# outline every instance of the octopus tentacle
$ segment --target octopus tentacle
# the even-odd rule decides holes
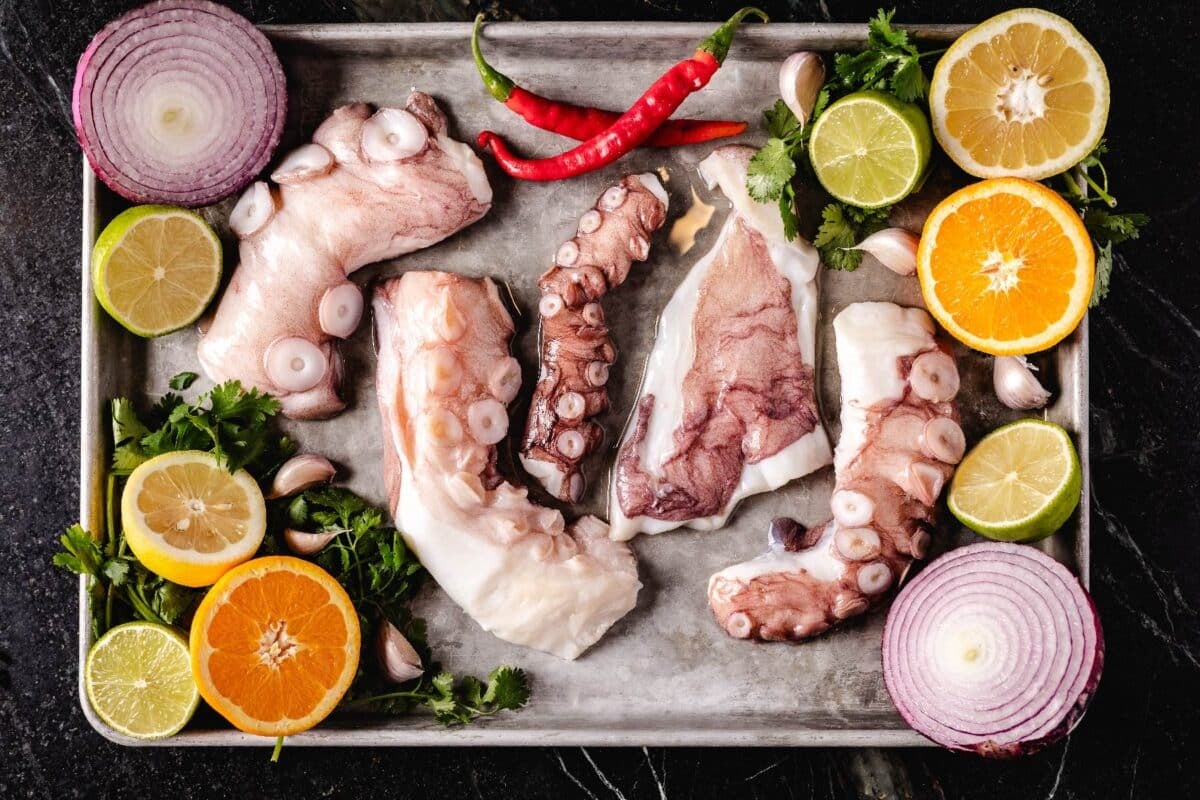
[[[533,504],[526,490],[506,482],[496,469],[496,449],[508,430],[507,404],[519,388],[520,373],[507,351],[514,327],[493,282],[442,272],[411,272],[378,285],[373,301],[378,348],[377,389],[384,431],[385,479],[397,528],[443,590],[484,628],[502,639],[572,659],[598,640],[613,623],[634,607],[640,585],[631,548],[608,539],[608,525],[594,517],[584,517],[568,526],[560,512]],[[453,363],[454,380],[446,380],[444,366]]]
[[[814,636],[884,601],[902,580],[914,561],[928,555],[936,501],[965,448],[955,399],[960,380],[953,357],[936,343],[927,313],[886,303],[857,303],[846,308],[834,321],[843,391],[842,438],[835,452],[836,485],[831,500],[832,518],[802,538],[794,533],[799,524],[785,518],[773,522],[768,553],[713,575],[708,584],[708,599],[719,624],[733,637],[769,640],[800,640]]]
[[[492,193],[481,163],[468,146],[446,136],[446,117],[430,96],[414,91],[404,109],[384,108],[374,112],[363,103],[337,108],[314,133],[313,140],[284,157],[272,176],[277,186],[258,181],[237,203],[229,222],[239,238],[239,264],[205,328],[199,346],[199,360],[213,381],[235,379],[278,396],[288,417],[321,418],[338,413],[345,405],[339,394],[343,368],[335,341],[353,335],[364,309],[361,291],[347,276],[364,265],[428,247],[480,219],[490,208]]]
[[[603,428],[592,420],[608,408],[607,380],[615,355],[600,299],[626,279],[633,262],[647,259],[651,234],[664,223],[668,204],[666,191],[654,174],[630,175],[601,194],[594,207],[582,215],[575,235],[556,250],[554,266],[540,278],[541,361],[539,378],[531,402],[521,454],[522,465],[553,495],[564,502],[578,502],[584,488],[582,462],[602,444]]]

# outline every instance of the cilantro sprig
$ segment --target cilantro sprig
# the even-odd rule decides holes
[[[854,92],[871,89],[887,92],[905,102],[916,102],[926,98],[930,82],[921,63],[924,58],[939,54],[942,50],[921,52],[907,32],[892,26],[895,11],[880,10],[868,23],[867,48],[857,54],[839,53],[834,56],[834,72],[819,92],[812,111],[803,124],[781,100],[763,114],[769,140],[750,160],[747,179],[747,192],[758,202],[777,203],[787,239],[792,240],[798,234],[799,221],[795,211],[794,179],[798,173],[813,174],[807,150],[814,123],[833,101]],[[831,202],[822,211],[823,222],[814,240],[825,264],[830,268],[852,271],[860,265],[863,253],[852,248],[867,235],[885,227],[890,207],[869,210],[857,208],[841,202]]]
[[[1108,172],[1100,158],[1108,152],[1107,142],[1102,139],[1091,153],[1073,168],[1045,182],[1054,189],[1081,214],[1085,227],[1092,239],[1096,256],[1096,275],[1089,307],[1094,308],[1108,295],[1115,262],[1114,246],[1139,237],[1141,229],[1150,222],[1148,215],[1137,213],[1114,214],[1118,202],[1111,189]]]
[[[231,380],[214,387],[190,403],[174,392],[168,392],[151,408],[144,421],[138,415],[132,402],[124,397],[113,400],[112,412],[115,444],[112,467],[119,472],[129,472],[145,461],[166,452],[182,450],[209,450],[232,472],[244,467],[260,481],[269,477],[282,462],[295,451],[295,443],[274,428],[273,422],[282,407],[277,399],[254,388],[244,389],[238,381]],[[170,380],[171,387],[188,387],[195,378],[195,373],[181,373]]]

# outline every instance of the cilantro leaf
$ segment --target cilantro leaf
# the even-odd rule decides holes
[[[751,197],[758,202],[769,202],[778,201],[785,187],[796,174],[796,166],[787,144],[783,139],[771,138],[767,144],[756,152],[749,162],[746,187]]]
[[[199,377],[196,372],[186,371],[177,374],[170,379],[169,384],[170,388],[176,390],[180,391],[188,389]]]
[[[765,127],[770,137],[778,139],[785,139],[794,134],[799,128],[799,121],[791,110],[782,99],[776,101],[772,107],[763,112],[764,122]]]
[[[1095,241],[1103,245],[1119,244],[1138,237],[1142,227],[1149,223],[1149,216],[1140,213],[1114,214],[1103,208],[1088,207],[1083,214],[1085,226]]]
[[[918,57],[913,56],[897,60],[898,65],[889,82],[889,88],[896,97],[905,102],[913,102],[925,97],[929,88],[929,80],[921,66]]]
[[[1096,268],[1093,292],[1089,301],[1089,308],[1095,308],[1106,298],[1109,292],[1112,273],[1114,266],[1113,242],[1107,242],[1099,247],[1096,251]]]

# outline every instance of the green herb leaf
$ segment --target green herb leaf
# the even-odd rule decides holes
[[[758,150],[750,160],[748,167],[747,189],[751,197],[758,202],[774,202],[779,200],[785,187],[796,174],[796,166],[787,143],[783,139],[771,138],[765,146]]]
[[[1113,242],[1108,242],[1096,249],[1096,271],[1093,292],[1089,302],[1089,308],[1095,308],[1106,298],[1109,292],[1111,277],[1114,265]]]
[[[185,390],[189,388],[199,376],[196,372],[185,371],[177,374],[170,379],[169,384],[170,388],[179,391]]]
[[[823,221],[813,241],[828,268],[845,271],[854,271],[861,263],[863,252],[853,248],[864,238],[885,227],[890,208],[865,210],[835,202],[827,205],[822,211]]]

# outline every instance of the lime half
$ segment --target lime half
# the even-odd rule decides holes
[[[92,255],[94,288],[98,301],[111,316],[125,328],[141,337],[154,337],[177,330],[194,322],[211,302],[220,282],[222,254],[219,238],[199,214],[185,209],[158,205],[146,205],[129,208],[113,219],[97,239]]]
[[[1077,453],[1068,433],[1058,425],[1041,420],[1027,419],[1003,426],[983,438],[963,459],[952,480],[948,501],[951,512],[967,527],[990,539],[1014,542],[1030,542],[1049,536],[1065,523],[1079,503],[1081,494],[1081,469]]]
[[[112,628],[93,645],[85,664],[85,687],[90,704],[103,721],[119,733],[141,739],[155,739],[169,737],[183,728],[193,715],[199,703],[199,693],[192,675],[188,642],[180,633],[163,625],[147,622],[132,622]]]
[[[810,158],[817,177],[825,189],[837,199],[860,208],[875,208],[896,203],[918,187],[928,166],[932,144],[929,124],[921,109],[878,91],[864,91],[849,95],[835,102],[818,117],[812,132],[809,146]]]

